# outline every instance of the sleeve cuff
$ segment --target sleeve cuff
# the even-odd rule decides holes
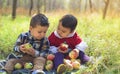
[[[85,41],[84,43],[83,41],[77,45],[76,46],[75,48],[81,50],[79,51],[83,51],[83,53],[88,46]]]
[[[58,48],[54,46],[50,46],[49,51],[51,51],[53,53],[57,53],[58,51],[57,52]]]
[[[19,46],[17,46],[13,49],[17,52],[21,52]]]
[[[35,50],[35,55],[36,57],[39,56],[39,52]]]

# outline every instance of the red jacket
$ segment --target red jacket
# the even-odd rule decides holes
[[[62,43],[66,42],[69,46],[69,48],[74,49],[76,45],[81,43],[82,40],[75,31],[74,35],[72,37],[64,38],[60,38],[56,36],[55,36],[54,32],[48,37],[50,44],[50,46],[56,46],[57,47]]]

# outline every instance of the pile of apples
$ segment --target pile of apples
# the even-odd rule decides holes
[[[64,59],[64,64],[68,67],[68,71],[72,71],[73,69],[78,70],[76,69],[80,69],[80,60],[76,59],[79,55],[79,50],[75,49],[74,49],[69,53],[69,57],[72,59],[68,60],[70,59]]]
[[[47,60],[46,63],[45,68],[47,71],[51,71],[53,68],[53,59],[56,57],[52,54],[48,54],[47,56]]]

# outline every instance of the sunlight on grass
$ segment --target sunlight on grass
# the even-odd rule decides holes
[[[83,70],[78,70],[76,73],[76,74],[88,72],[90,74],[118,74],[120,70],[120,49],[120,18],[108,18],[104,20],[103,19],[102,20],[100,15],[93,15],[92,13],[92,15],[85,17],[87,16],[83,16],[77,15],[78,21],[78,25],[76,30],[82,39],[87,42],[88,46],[88,47],[85,52],[90,56],[93,56],[95,60],[95,64],[87,64],[87,68],[82,71]],[[9,16],[0,16],[0,50],[3,51],[5,52],[3,53],[9,53],[10,49],[11,51],[13,50],[13,46],[18,36],[21,32],[25,32],[28,31],[29,27],[30,17],[24,16],[18,16],[15,20],[11,20],[11,17]],[[48,15],[49,20],[50,22],[50,26],[47,33],[47,36],[49,36],[51,32],[52,32],[57,28],[58,22],[61,17],[61,15]],[[2,55],[0,58],[2,59]],[[0,53],[1,55],[1,51]]]

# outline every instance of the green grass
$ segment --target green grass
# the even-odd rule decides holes
[[[75,73],[78,74],[82,72],[88,72],[91,74],[119,74],[120,72],[120,18],[108,18],[105,20],[101,19],[101,17],[100,15],[94,16],[81,16],[79,15],[77,16],[78,20],[78,25],[76,30],[82,39],[88,43],[88,47],[86,50],[86,54],[90,55],[88,56],[93,56],[95,59],[95,64],[93,65],[90,64],[89,66],[87,63],[88,68],[84,70],[79,70]],[[10,16],[0,16],[0,59],[2,59],[9,53],[13,50],[13,47],[16,40],[18,36],[21,32],[25,32],[28,31],[29,27],[30,17],[24,16],[17,16],[17,18],[13,21]],[[49,36],[51,32],[55,30],[58,24],[58,22],[61,16],[60,15],[56,16],[52,15],[53,16],[49,15],[50,26],[47,33],[47,36]]]

